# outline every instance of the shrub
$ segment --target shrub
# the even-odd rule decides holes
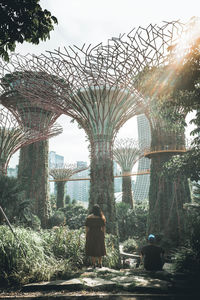
[[[66,225],[70,228],[68,229],[78,229],[84,226],[85,225],[85,221],[88,213],[87,208],[86,210],[83,206],[76,204],[69,204],[65,207],[60,209],[54,212],[54,215],[50,217],[49,222],[49,226],[50,228],[54,226]]]
[[[71,229],[78,229],[84,226],[85,225],[85,221],[88,214],[88,211],[82,206],[78,204],[68,204],[63,210],[66,220],[66,225]]]
[[[146,235],[147,212],[147,209],[141,205],[136,204],[134,209],[131,209],[130,206],[122,202],[116,204],[117,216],[120,243],[130,238],[140,238]]]
[[[82,229],[78,230],[69,230],[69,228],[65,226],[60,226],[62,227],[56,227],[52,230],[47,231],[43,231],[43,238],[47,243],[48,246],[50,250],[57,259],[63,259],[68,261],[73,269],[81,268],[85,263],[86,258],[85,257],[85,237],[84,233]]]
[[[197,256],[197,254],[192,248],[188,247],[181,247],[175,252],[174,253],[174,267],[176,272],[186,272],[195,273],[200,272],[200,262]]]
[[[9,226],[0,226],[0,234],[1,238],[0,243],[0,267],[1,271],[0,276],[0,282],[3,282],[5,284],[24,284],[32,281],[49,280],[51,277],[55,269],[59,268],[59,264],[60,262],[56,260],[54,256],[49,255],[49,251],[45,252],[44,249],[44,242],[38,233],[34,232],[34,231],[22,228],[15,228],[15,232],[17,239],[15,237],[8,227]]]
[[[34,229],[39,229],[41,224],[40,220],[37,216],[32,213],[33,209],[32,205],[33,205],[31,200],[25,198],[25,194],[22,188],[19,184],[17,179],[13,177],[0,176],[0,204],[3,210],[10,222],[20,226],[30,227]],[[3,218],[0,212],[0,223],[3,224]]]
[[[187,272],[196,273],[200,274],[200,205],[196,204],[187,204],[185,205],[187,220],[187,233],[185,237],[185,246],[183,247],[178,248],[174,253],[174,258],[175,258],[174,262],[175,270],[178,271],[182,271]]]
[[[16,216],[16,206],[20,200],[21,194],[22,194],[22,190],[19,185],[17,179],[13,177],[9,177],[0,175],[0,204],[10,221],[13,221],[13,217]],[[0,212],[0,222],[2,222],[2,217]]]
[[[13,219],[13,223],[17,226],[29,227],[35,230],[39,230],[41,226],[41,222],[38,216],[34,214],[33,213],[33,205],[31,200],[27,199],[25,200],[21,198],[15,206],[15,215]]]
[[[35,282],[50,280],[72,278],[74,273],[86,265],[87,259],[85,255],[85,234],[83,229],[75,230],[69,230],[69,228],[65,226],[56,228],[49,230],[41,230],[37,232],[31,229],[18,227],[14,228],[15,237],[8,226],[0,226],[0,271],[0,282],[1,286],[13,286]],[[103,262],[105,266],[116,268],[120,266],[120,260],[117,237],[106,234],[106,244],[107,256],[105,257]]]
[[[123,251],[128,253],[132,253],[136,252],[138,248],[138,244],[137,244],[136,240],[129,238],[129,239],[123,242]]]
[[[63,211],[59,209],[60,210],[56,210],[53,215],[49,218],[48,222],[49,224],[49,228],[51,228],[55,226],[60,226],[65,224],[66,222],[66,220],[65,215]]]
[[[105,237],[105,242],[107,255],[103,257],[103,262],[104,266],[111,268],[117,268],[117,269],[121,267],[120,255],[119,248],[118,238],[115,236],[110,234],[106,234]]]

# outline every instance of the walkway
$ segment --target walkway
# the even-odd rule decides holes
[[[103,267],[94,269],[90,268],[86,268],[75,274],[73,278],[66,280],[58,280],[54,281],[28,284],[23,287],[20,293],[12,294],[14,295],[4,294],[0,294],[0,299],[27,299],[25,300],[34,299],[62,299],[101,299],[124,300],[154,300],[164,299],[167,300],[192,300],[199,299],[199,289],[197,293],[195,281],[194,283],[194,278],[187,277],[183,274],[174,274],[167,271],[149,272],[139,269],[127,269],[115,270]]]

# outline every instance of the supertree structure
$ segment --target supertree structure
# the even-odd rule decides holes
[[[37,92],[43,88],[35,89],[33,85],[28,87],[23,83],[29,81],[32,77],[30,71],[36,74],[40,72],[44,78],[37,83],[44,87],[49,86],[48,94],[45,98],[50,108],[55,104],[55,110],[59,109],[76,120],[85,131],[90,142],[91,154],[91,177],[90,206],[97,202],[99,203],[106,215],[108,222],[108,232],[115,232],[115,211],[113,191],[112,156],[113,141],[118,130],[128,119],[137,114],[148,111],[148,106],[150,105],[149,98],[156,95],[157,91],[166,77],[160,79],[154,88],[155,93],[151,95],[142,95],[137,90],[144,72],[149,69],[159,68],[168,64],[170,53],[170,49],[178,40],[180,36],[184,31],[184,25],[177,21],[172,22],[165,22],[162,26],[154,25],[150,25],[146,28],[139,27],[138,29],[131,32],[126,36],[119,36],[119,38],[113,38],[104,45],[100,44],[94,47],[84,45],[81,49],[77,47],[72,47],[61,52],[60,50],[38,57],[20,59],[16,59],[15,66],[17,66],[17,71],[23,70],[25,78],[21,81],[20,92],[29,97],[41,99],[40,94]],[[68,104],[67,110],[63,105],[63,102]],[[173,78],[171,72],[167,78]],[[34,83],[38,81],[38,77],[36,75]],[[155,190],[160,188],[154,186]],[[62,105],[59,104],[61,99]]]
[[[52,126],[45,131],[37,131],[21,125],[12,113],[0,104],[0,175],[6,175],[7,171],[7,167],[11,157],[16,151],[23,147],[36,141],[52,137],[62,132],[62,128],[56,124]]]
[[[175,244],[180,242],[183,236],[185,226],[184,222],[185,218],[184,213],[183,204],[191,201],[189,187],[187,178],[183,174],[175,179],[166,174],[164,175],[160,175],[163,169],[163,165],[171,159],[175,155],[180,155],[186,152],[186,146],[183,122],[185,119],[185,114],[181,108],[177,109],[174,108],[168,109],[161,107],[156,103],[156,108],[151,102],[151,110],[148,117],[150,121],[152,139],[151,140],[151,145],[150,149],[146,149],[145,157],[151,158],[151,171],[149,195],[149,226],[148,231],[150,232],[161,233],[168,239],[174,242]]]
[[[62,208],[65,206],[65,185],[66,183],[70,178],[72,176],[75,174],[87,169],[89,167],[77,167],[76,164],[66,164],[62,165],[58,165],[52,166],[52,167],[49,172],[49,173],[54,179],[54,180],[56,187],[56,207],[57,209]]]
[[[151,25],[146,29],[142,28],[135,34],[130,33],[124,41],[122,36],[113,43],[122,45],[130,55],[130,62],[133,66],[133,72],[136,76],[134,77],[135,87],[143,95],[144,101],[144,112],[149,121],[151,129],[151,146],[148,150],[145,156],[151,159],[151,171],[149,197],[149,212],[148,231],[163,235],[167,239],[171,240],[175,245],[179,244],[183,236],[184,228],[184,213],[183,204],[190,201],[190,196],[188,182],[184,175],[180,175],[176,180],[168,175],[161,176],[162,169],[165,162],[169,161],[171,157],[185,152],[184,122],[186,114],[181,107],[175,107],[174,102],[173,95],[176,79],[176,71],[178,66],[174,63],[175,55],[174,47],[180,44],[182,37],[189,34],[188,28],[192,24],[182,24],[179,22],[170,22],[161,27]],[[181,60],[177,61],[180,65]]]
[[[114,158],[121,168],[123,177],[122,180],[122,202],[129,204],[132,209],[133,207],[132,184],[131,181],[131,172],[133,168],[133,167],[137,161],[142,155],[143,153],[143,149],[139,146],[137,141],[131,138],[124,138],[120,139],[117,139],[114,144],[113,153]]]
[[[21,126],[28,128],[44,135],[44,138],[29,145],[20,149],[20,153],[18,169],[18,179],[24,188],[26,198],[31,200],[33,203],[33,211],[40,219],[43,227],[47,226],[47,220],[50,212],[49,193],[48,168],[48,150],[49,152],[48,136],[44,133],[49,131],[52,127],[55,127],[54,123],[61,114],[48,110],[45,105],[34,101],[34,99],[28,99],[22,96],[15,88],[15,86],[20,79],[20,73],[7,73],[1,80],[1,90],[2,88],[1,103],[12,112]]]
[[[18,83],[17,88],[24,97],[41,101],[40,91],[48,85],[49,87],[46,91],[45,101],[49,102],[49,107],[55,106],[56,111],[61,111],[76,120],[85,131],[90,142],[91,165],[91,174],[90,172],[91,183],[89,207],[96,203],[100,205],[106,216],[107,220],[107,230],[112,233],[116,233],[116,218],[114,197],[113,174],[113,155],[112,151],[114,138],[119,129],[126,121],[140,112],[142,99],[140,95],[134,88],[132,83],[127,75],[130,71],[130,67],[125,60],[121,60],[118,52],[104,54],[99,51],[100,45],[92,48],[84,46],[80,49],[76,47],[64,51],[63,53],[59,51],[53,52],[48,56],[33,57],[32,60],[24,58],[24,63],[22,58],[15,58],[15,67],[17,64],[18,72],[22,67],[24,71],[24,78]],[[39,73],[44,75],[43,79],[38,81],[40,88],[35,89],[33,85],[27,86],[23,83],[32,80],[37,83],[38,76],[34,79],[33,75]],[[66,107],[60,101],[60,94],[66,103]]]

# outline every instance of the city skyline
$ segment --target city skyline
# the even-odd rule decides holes
[[[127,33],[139,26],[147,27],[150,23],[157,24],[166,21],[180,20],[184,22],[188,21],[193,16],[194,16],[200,7],[200,2],[193,0],[190,1],[190,5],[181,1],[175,1],[169,0],[164,8],[160,0],[155,0],[151,1],[145,0],[137,3],[131,0],[100,0],[75,0],[71,1],[65,0],[59,0],[55,2],[55,0],[41,0],[40,5],[44,8],[48,9],[58,20],[58,26],[55,26],[55,30],[49,34],[51,39],[38,45],[33,45],[26,43],[21,44],[16,47],[16,52],[24,55],[31,53],[38,55],[46,51],[66,47],[73,45],[81,46],[85,43],[94,45],[107,40],[112,37],[116,37],[120,34]],[[57,121],[63,126],[63,134],[49,140],[49,150],[64,156],[66,163],[71,163],[80,160],[89,162],[88,142],[86,142],[86,135],[83,129],[78,128],[77,122],[71,123],[71,119],[67,116],[62,115]],[[117,137],[129,137],[137,139],[137,130],[136,117],[126,122],[119,132]],[[18,158],[18,152],[12,158],[9,166],[13,167],[17,164]]]

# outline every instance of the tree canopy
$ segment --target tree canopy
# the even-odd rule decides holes
[[[191,149],[184,155],[180,156],[175,156],[167,163],[165,172],[169,172],[173,176],[183,173],[189,178],[196,181],[200,180],[200,37],[195,38],[189,45],[188,43],[187,51],[181,60],[177,60],[176,51],[176,45],[170,49],[172,56],[174,50],[174,58],[167,64],[163,66],[149,68],[145,68],[138,76],[136,83],[136,87],[146,98],[151,99],[151,105],[153,113],[158,109],[154,109],[153,104],[154,102],[156,107],[161,106],[159,116],[169,121],[169,125],[170,129],[174,125],[176,120],[183,120],[182,125],[186,125],[182,117],[189,112],[195,111],[197,113],[191,123],[195,124],[195,128],[191,133],[194,137]],[[177,112],[172,114],[172,111]]]
[[[44,41],[50,38],[50,33],[54,28],[54,24],[58,24],[56,17],[52,16],[50,12],[45,9],[43,10],[39,4],[39,0],[0,0],[0,55],[4,60],[9,61],[9,52],[14,51],[16,47],[16,43],[20,43],[27,42],[34,44],[38,44],[40,40]]]
[[[197,182],[200,178],[200,38],[197,38],[192,44],[190,48],[188,48],[188,52],[184,59],[182,63],[176,71],[176,83],[174,89],[174,93],[173,97],[175,105],[183,106],[187,111],[196,111],[195,118],[191,122],[195,124],[195,129],[190,133],[195,137],[192,144],[192,148],[184,155],[180,157],[174,157],[173,160],[168,163],[167,167],[169,172],[171,172],[175,175],[180,172],[184,172],[186,176]]]

